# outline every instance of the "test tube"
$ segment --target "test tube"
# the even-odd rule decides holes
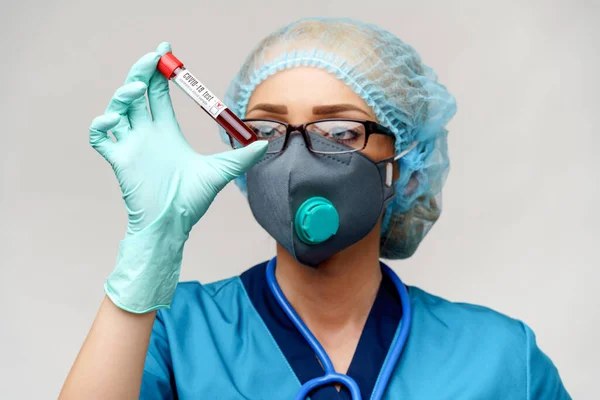
[[[203,84],[190,72],[184,67],[183,63],[170,52],[168,52],[160,58],[157,68],[167,79],[173,82],[187,94],[231,136],[236,141],[243,147],[257,140],[256,134],[246,125],[230,110]]]

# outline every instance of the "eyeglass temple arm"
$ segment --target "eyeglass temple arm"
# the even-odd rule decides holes
[[[391,187],[393,183],[393,163],[403,157],[415,148],[416,148],[419,143],[419,141],[414,141],[408,148],[401,152],[391,160],[394,162],[389,161],[386,165],[386,177],[385,182],[386,186]]]

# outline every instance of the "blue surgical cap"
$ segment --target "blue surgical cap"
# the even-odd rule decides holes
[[[279,71],[302,66],[322,68],[344,82],[372,108],[379,122],[394,131],[396,155],[408,149],[415,141],[419,144],[398,161],[400,176],[396,183],[396,198],[388,205],[383,219],[380,246],[381,258],[396,259],[410,257],[441,214],[441,191],[449,169],[446,125],[456,112],[455,98],[437,80],[437,76],[430,67],[423,64],[419,55],[414,49],[389,32],[374,25],[343,18],[311,18],[299,20],[277,30],[262,40],[250,54],[231,83],[224,101],[239,117],[244,118],[250,97],[259,84]],[[238,186],[246,195],[246,180],[244,176],[235,180]],[[229,144],[227,135],[221,130],[222,139]]]

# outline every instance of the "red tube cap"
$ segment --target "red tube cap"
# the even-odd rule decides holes
[[[157,69],[168,79],[170,79],[176,69],[183,67],[183,63],[178,59],[170,52],[168,52],[161,57],[158,62]]]

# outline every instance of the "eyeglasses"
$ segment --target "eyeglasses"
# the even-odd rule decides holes
[[[378,134],[395,137],[391,130],[375,122],[366,120],[340,119],[329,119],[313,121],[308,123],[297,125],[288,124],[280,121],[264,119],[243,119],[244,123],[255,132],[259,140],[269,140],[267,154],[276,154],[285,150],[292,132],[299,132],[303,137],[309,151],[320,154],[336,154],[356,152],[364,149],[367,145],[369,136],[373,134]],[[238,148],[242,146],[230,137],[231,147]],[[339,146],[334,146],[333,143],[345,145],[348,149],[340,150]]]

